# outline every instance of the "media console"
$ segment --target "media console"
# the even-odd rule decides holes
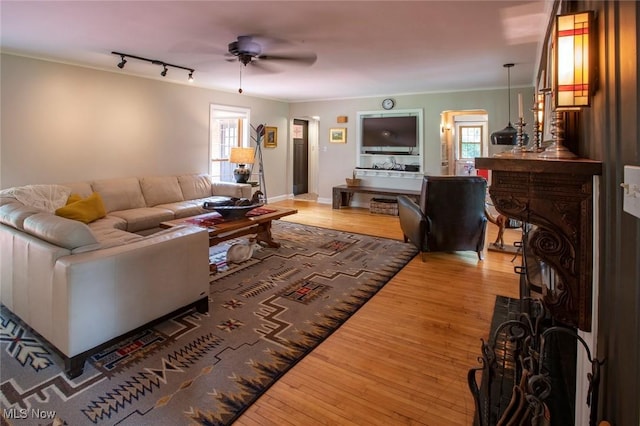
[[[379,155],[389,156],[392,155],[412,155],[416,156],[419,154],[414,154],[410,152],[404,151],[389,151],[369,150],[364,150],[363,152],[364,154]]]
[[[417,199],[420,195],[420,190],[401,189],[389,188],[381,188],[361,186],[355,186],[339,185],[333,187],[332,205],[333,209],[339,209],[344,206],[348,207],[353,196],[353,194],[358,193],[393,196],[404,195],[412,196]]]

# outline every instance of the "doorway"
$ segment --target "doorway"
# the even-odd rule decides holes
[[[293,196],[309,193],[309,163],[309,125],[308,121],[294,118],[293,123]]]
[[[456,175],[475,175],[475,157],[488,157],[488,113],[483,110],[462,110],[460,111],[443,111],[441,115],[442,119],[441,130],[442,156],[443,174]]]

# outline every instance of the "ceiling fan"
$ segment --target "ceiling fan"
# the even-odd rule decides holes
[[[316,62],[317,58],[317,54],[310,52],[295,52],[287,54],[269,54],[264,52],[265,48],[264,44],[256,40],[257,37],[249,35],[237,36],[237,40],[228,44],[228,48],[227,61],[233,61],[237,60],[245,66],[250,65],[253,67],[258,67],[269,72],[276,72],[279,71],[268,67],[267,64],[272,63],[288,63],[309,66]],[[241,87],[238,92],[242,93]],[[240,82],[242,76],[240,71]]]
[[[264,61],[282,61],[295,62],[304,65],[312,65],[317,60],[317,54],[309,52],[303,53],[281,54],[267,54],[263,52],[265,50],[262,44],[255,40],[256,37],[248,35],[238,36],[236,41],[229,43],[228,48],[230,60],[238,59],[243,65],[254,64]]]

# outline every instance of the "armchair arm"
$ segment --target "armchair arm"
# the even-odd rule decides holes
[[[400,225],[406,241],[407,239],[413,243],[421,251],[426,250],[426,238],[429,227],[428,221],[418,205],[408,197],[403,195],[397,196],[398,204],[398,212],[400,221]]]
[[[212,182],[212,195],[217,196],[226,196],[242,198],[251,198],[251,185],[231,182]]]

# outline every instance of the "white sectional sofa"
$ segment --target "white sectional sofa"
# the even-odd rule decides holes
[[[204,229],[188,226],[159,230],[159,222],[203,213],[202,204],[219,196],[250,198],[250,185],[227,183],[212,183],[205,174],[99,180],[58,185],[33,185],[0,191],[0,302],[45,339],[64,357],[66,374],[71,378],[82,374],[85,359],[128,334],[183,309],[195,307],[201,312],[207,312],[209,287],[208,233]],[[96,192],[102,200],[107,215],[88,224],[55,215],[55,211],[72,193],[86,198]],[[36,194],[50,191],[44,201],[33,197],[34,189]]]

